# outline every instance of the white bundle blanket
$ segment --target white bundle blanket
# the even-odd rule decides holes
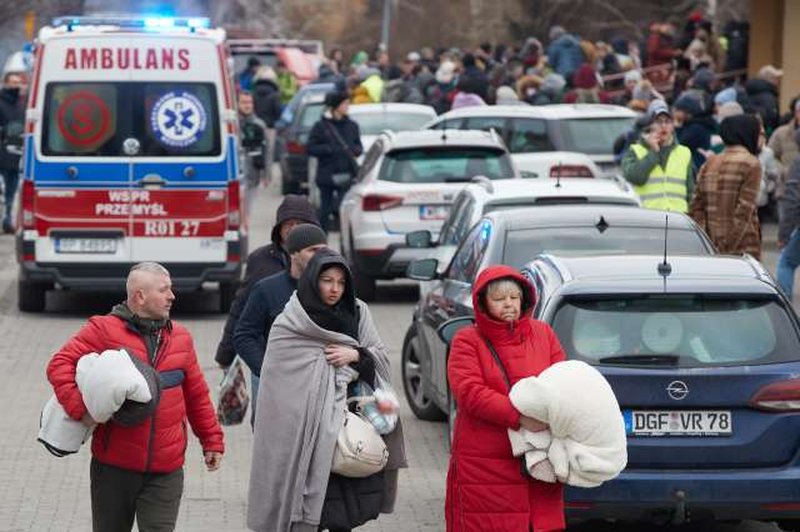
[[[609,384],[599,372],[588,364],[578,361],[565,361],[553,365],[536,377],[522,379],[514,385],[509,395],[512,403],[521,414],[547,423],[550,430],[533,433],[522,428],[518,431],[508,430],[514,456],[525,456],[526,466],[532,477],[547,482],[559,482],[578,487],[595,487],[616,477],[627,465],[627,449],[624,423],[617,400]]]
[[[127,352],[123,350],[106,350],[102,354],[90,353],[81,357],[77,363],[75,380],[77,384],[88,412],[97,423],[104,423],[109,420],[114,413],[121,408],[126,399],[144,403],[149,402],[152,398],[147,381],[131,360]]]
[[[40,429],[37,439],[50,448],[55,450],[61,456],[78,452],[81,446],[87,439],[95,427],[86,426],[83,422],[72,420],[53,394],[46,404],[41,414]]]

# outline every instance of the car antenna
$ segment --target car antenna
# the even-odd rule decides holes
[[[447,117],[445,116],[443,122],[442,135],[441,139],[443,143],[447,141],[446,130],[447,132]]]
[[[669,213],[665,214],[665,222],[664,245],[664,251],[663,262],[659,263],[658,268],[658,273],[663,277],[665,282],[667,277],[671,274],[672,268],[668,260],[668,235]]]
[[[560,178],[561,176],[562,161],[559,161],[557,169],[557,174],[556,179],[557,179],[555,187],[557,188],[561,188]]]

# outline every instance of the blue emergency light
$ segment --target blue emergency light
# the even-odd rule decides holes
[[[210,28],[210,19],[206,17],[176,17],[154,16],[116,15],[91,15],[83,16],[60,17],[53,19],[52,26],[65,26],[71,31],[74,27],[85,26],[112,26],[128,28],[138,28],[155,30],[177,28],[187,28],[193,31],[199,28]]]

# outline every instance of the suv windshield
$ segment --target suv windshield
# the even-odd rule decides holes
[[[631,129],[635,119],[631,117],[613,118],[571,119],[555,121],[560,131],[560,136],[563,142],[562,150],[597,155],[611,155],[613,151],[613,144],[618,137]]]
[[[431,120],[431,115],[405,112],[375,112],[373,113],[351,113],[350,118],[356,122],[359,126],[361,135],[379,135],[383,130],[400,131],[409,131],[421,129],[425,124]]]
[[[515,230],[509,231],[506,236],[503,263],[520,268],[539,254],[544,253],[567,256],[641,254],[654,254],[663,253],[663,228],[655,227],[626,227],[622,226],[606,227],[602,230],[595,226],[583,227],[556,227]],[[709,252],[699,234],[692,230],[670,229],[668,245],[669,253],[676,255],[707,255]]]
[[[680,295],[643,295],[568,299],[557,311],[552,325],[570,359],[580,359],[592,364],[636,365],[666,365],[670,367],[698,367],[785,362],[800,359],[800,344],[797,333],[788,312],[776,300],[731,296]]]
[[[514,176],[508,153],[498,149],[479,147],[470,148],[466,147],[442,148],[418,148],[393,151],[387,154],[380,171],[379,179],[392,182],[411,183],[467,182],[474,176],[482,175],[492,179],[510,178]]]
[[[220,155],[221,145],[216,90],[212,83],[115,82],[111,83],[65,83],[49,83],[47,87],[42,134],[42,150],[45,155],[64,156],[101,156],[105,157],[126,156],[122,147],[125,139],[134,138],[140,142],[139,157],[175,157]]]

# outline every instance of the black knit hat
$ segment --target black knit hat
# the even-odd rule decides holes
[[[321,244],[327,244],[327,236],[323,230],[318,226],[313,224],[301,224],[294,227],[290,232],[286,241],[286,251],[290,254],[300,251],[310,246]]]
[[[326,94],[325,96],[324,105],[329,108],[336,109],[344,101],[348,99],[347,93],[338,91],[334,91]]]
[[[305,196],[289,194],[285,196],[283,201],[277,210],[276,217],[276,221],[271,234],[271,241],[276,245],[283,244],[280,240],[280,229],[282,224],[288,220],[293,219],[299,220],[303,223],[308,223],[320,226],[316,211],[306,198]]]

